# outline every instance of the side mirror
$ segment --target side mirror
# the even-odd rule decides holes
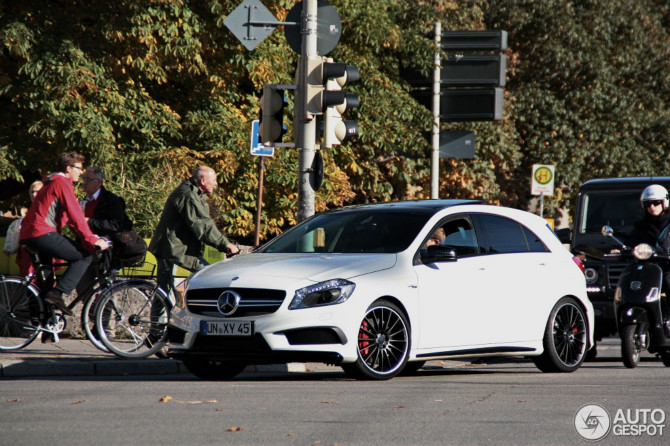
[[[455,250],[451,246],[436,245],[429,246],[423,251],[422,249],[421,260],[424,263],[433,263],[440,262],[457,261],[457,256]]]
[[[601,232],[603,236],[608,237],[612,237],[613,235],[613,230],[610,226],[606,225],[602,227]]]

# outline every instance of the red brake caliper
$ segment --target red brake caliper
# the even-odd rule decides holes
[[[359,332],[359,348],[362,356],[367,356],[369,352],[369,348],[365,348],[371,343],[368,341],[361,341],[362,338],[368,339],[371,337],[364,331],[368,331],[369,326],[366,320],[363,320],[361,324],[361,328]]]

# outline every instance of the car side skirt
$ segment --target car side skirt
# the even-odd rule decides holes
[[[538,350],[534,348],[528,347],[504,346],[500,346],[498,347],[480,348],[456,350],[418,354],[417,353],[416,358],[424,359],[463,356],[479,356],[483,355],[514,354],[519,354],[537,352]]]

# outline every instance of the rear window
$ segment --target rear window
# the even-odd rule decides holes
[[[500,253],[541,252],[549,251],[542,241],[534,233],[524,226],[516,221],[500,216],[483,214],[479,214],[476,218],[483,227],[481,228],[485,233],[486,246],[483,247],[483,252],[491,254]]]

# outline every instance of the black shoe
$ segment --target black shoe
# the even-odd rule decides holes
[[[69,316],[73,315],[72,311],[68,308],[61,296],[55,291],[51,290],[47,294],[44,299],[45,301],[54,305],[60,309],[63,313]]]
[[[42,332],[41,341],[43,343],[51,343],[55,342],[54,336],[52,333],[48,332]]]

